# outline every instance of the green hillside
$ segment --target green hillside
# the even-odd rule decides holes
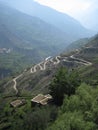
[[[55,56],[51,61],[51,57],[48,61],[42,60],[44,62],[40,63],[42,67],[43,68],[45,64],[46,68],[46,69],[42,71],[41,71],[39,67],[37,67],[37,72],[33,74],[31,72],[31,64],[27,70],[27,72],[24,72],[23,76],[19,79],[19,82],[17,82],[17,86],[20,92],[20,96],[22,93],[23,95],[25,91],[28,92],[30,92],[33,96],[33,94],[38,93],[42,91],[42,92],[46,92],[48,91],[48,87],[50,83],[51,78],[53,77],[55,73],[58,69],[59,67],[64,66],[68,68],[70,70],[75,69],[80,73],[81,79],[82,80],[92,85],[97,85],[98,83],[98,74],[96,73],[98,69],[98,48],[96,47],[95,47],[98,42],[97,39],[98,36],[96,36],[94,37],[89,39],[88,41],[89,41],[85,46],[78,50],[80,52],[75,51],[68,53],[64,53],[60,55],[60,58],[57,58],[61,61],[60,62],[59,64],[53,64],[58,61],[57,60]],[[21,64],[21,66],[18,65],[17,61],[13,61],[13,64],[17,63],[17,66],[19,70],[19,66],[23,71],[23,68],[25,68],[26,57],[20,57],[25,61],[23,62],[18,59],[17,59]],[[11,86],[7,84],[5,84],[4,87],[8,89],[9,89],[9,93],[13,90],[10,90]],[[75,58],[75,59],[71,57],[74,56]],[[28,63],[30,63],[29,60],[28,58]],[[18,71],[16,68],[16,72]],[[47,64],[45,63],[46,61],[47,63]],[[10,62],[9,60],[8,62]],[[18,75],[17,73],[16,75]],[[84,40],[83,41],[84,43]],[[81,42],[82,44],[82,41]],[[12,93],[13,95],[13,92]]]
[[[73,50],[73,51],[80,48],[84,46],[89,42],[89,38],[83,38],[81,39],[80,39],[71,43],[71,44],[66,47],[66,51],[69,52]]]

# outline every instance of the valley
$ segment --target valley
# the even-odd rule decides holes
[[[45,4],[40,3],[40,0],[0,0],[0,130],[98,130],[98,63],[98,34],[95,35],[96,31],[91,30],[85,26],[84,26],[74,17],[65,12],[59,12],[59,9],[55,9],[50,6],[45,6]],[[75,2],[75,3],[71,0],[71,4],[67,1],[62,1],[56,0],[52,5],[57,5],[57,8],[63,2],[70,7],[70,12],[74,5],[75,6],[72,12],[73,16],[76,10],[76,15],[80,16],[84,11],[89,10],[88,6],[93,6],[93,2],[89,3],[90,0],[86,2],[82,0],[83,4],[79,1]],[[96,24],[93,30],[97,29],[97,23]],[[93,20],[88,22],[91,24]],[[49,2],[54,2],[52,1],[46,1]],[[87,17],[83,20],[85,21]],[[77,7],[79,11],[78,13]]]

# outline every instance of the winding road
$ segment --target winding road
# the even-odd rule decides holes
[[[31,68],[30,73],[35,73],[36,72],[38,67],[41,69],[39,70],[43,70],[42,66],[40,65],[44,62],[41,62],[39,63],[33,67]]]
[[[73,56],[71,56],[69,57],[75,60],[78,60],[76,61],[87,66],[92,65],[92,63],[82,59],[77,58]]]
[[[82,64],[87,66],[92,65],[92,63],[83,59],[77,58],[74,56],[80,52],[79,50],[75,50],[78,51],[74,54],[68,57],[66,57],[62,58],[61,56],[57,56],[54,58],[50,57],[52,56],[47,57],[44,61],[39,63],[32,67],[31,66],[30,73],[32,74],[36,73],[38,70],[42,70],[41,71],[45,70],[47,66],[46,66],[48,63],[49,62],[53,63],[53,65],[57,65],[58,64],[62,61],[73,62],[67,59],[69,58],[73,60],[74,60],[74,62]],[[16,94],[18,94],[17,83],[17,81],[15,81],[24,75],[22,74],[21,74],[12,80],[14,83],[13,88],[16,92]]]
[[[59,58],[61,58],[61,56],[56,56],[56,59],[55,57],[56,62],[54,62],[54,65],[61,63],[60,62]]]
[[[82,64],[87,66],[92,65],[92,63],[83,59],[77,58],[73,55],[71,55],[70,58]]]
[[[16,80],[21,77],[22,77],[23,74],[20,74],[20,75],[13,79],[14,85],[13,87],[16,92],[16,94],[18,94],[17,83],[17,81]]]

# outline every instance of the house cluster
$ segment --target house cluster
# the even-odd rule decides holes
[[[45,95],[41,94],[38,94],[37,96],[32,99],[31,100],[31,105],[32,107],[39,106],[44,106],[50,103],[52,100],[53,99],[51,95],[49,94]],[[24,99],[19,99],[12,101],[10,104],[10,106],[15,108],[21,106],[25,105],[26,104],[26,100]]]
[[[11,51],[11,49],[4,48],[0,48],[0,52],[1,54],[6,53],[10,53]]]

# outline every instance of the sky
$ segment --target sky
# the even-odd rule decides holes
[[[34,1],[38,2],[39,3],[50,7],[56,9],[56,10],[67,14],[71,16],[77,20],[85,27],[89,29],[94,30],[98,32],[98,0],[0,0],[1,1],[7,1],[9,3],[13,3],[11,4],[15,6],[13,7],[18,7],[18,8],[21,12],[24,8],[27,13],[29,8],[29,11],[32,11],[32,4],[30,4]]]
[[[34,0],[44,5],[46,5],[55,9],[61,12],[67,13],[68,14],[78,20],[83,24],[85,25],[86,21],[87,21],[86,18],[86,14],[89,15],[90,15],[90,14],[93,10],[93,13],[95,9],[98,9],[98,0]]]
[[[95,4],[96,7],[96,1],[98,4],[97,0],[34,0],[40,3],[51,7],[59,11],[67,13],[75,17],[79,17],[80,13],[88,10],[89,8],[90,7]]]

